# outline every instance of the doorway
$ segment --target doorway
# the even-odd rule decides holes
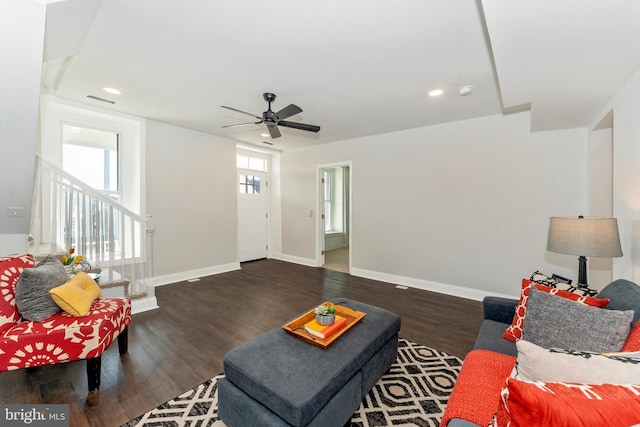
[[[238,152],[237,159],[238,205],[238,262],[243,262],[266,258],[268,254],[268,194],[267,189],[268,157],[255,153],[246,153]]]
[[[322,207],[320,240],[322,244],[322,266],[327,269],[349,273],[350,269],[351,254],[350,243],[350,204],[351,182],[351,168],[349,164],[338,164],[340,165],[325,166],[320,168],[321,197]]]

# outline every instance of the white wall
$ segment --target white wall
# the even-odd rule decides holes
[[[614,173],[613,179],[614,203],[613,212],[618,221],[623,257],[614,259],[613,266],[613,277],[631,280],[640,284],[640,69],[618,91],[611,103],[604,111],[613,110],[613,151]]]
[[[589,145],[589,155],[588,165],[589,187],[588,197],[589,210],[585,213],[592,216],[613,217],[613,152],[612,131],[611,127],[590,132]],[[601,258],[589,257],[588,262],[588,282],[591,287],[600,289],[599,284],[606,284],[612,282],[613,258]]]
[[[155,219],[154,246],[154,277],[157,285],[220,272],[240,267],[237,260],[236,148],[233,141],[203,133],[148,120],[147,125],[146,158],[147,212]]]
[[[528,112],[515,115],[488,117],[393,133],[285,152],[282,156],[282,258],[301,259],[312,265],[315,261],[317,192],[316,164],[352,160],[352,273],[478,298],[488,293],[514,295],[519,294],[520,280],[537,269],[549,274],[556,273],[569,277],[577,276],[577,261],[575,257],[550,253],[546,249],[549,216],[576,215],[586,211],[587,167],[587,129],[530,133]],[[303,214],[308,208],[315,210],[312,219]]]
[[[27,246],[27,237],[29,230],[37,132],[38,126],[38,102],[40,89],[46,8],[45,3],[29,0],[21,1],[0,1],[0,249],[0,254],[24,252]],[[22,216],[12,217],[7,216],[7,207],[21,207]]]

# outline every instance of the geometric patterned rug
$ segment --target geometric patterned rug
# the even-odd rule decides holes
[[[438,426],[454,384],[463,363],[458,357],[451,356],[426,346],[410,342],[400,338],[397,360],[386,374],[382,376],[363,400],[359,408],[353,415],[351,421],[351,427],[411,426],[430,427]],[[217,381],[225,376],[221,374],[211,379],[125,424],[121,427],[176,427],[180,426],[201,427],[222,427],[226,425],[217,418]]]

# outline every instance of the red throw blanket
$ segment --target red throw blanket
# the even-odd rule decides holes
[[[445,427],[452,418],[460,418],[485,427],[490,423],[500,404],[500,393],[505,384],[506,377],[510,375],[517,358],[486,350],[472,350],[464,360],[462,369],[458,377],[453,391],[450,397],[443,417],[440,426]]]

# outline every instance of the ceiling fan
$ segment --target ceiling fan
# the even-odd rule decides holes
[[[262,113],[262,117],[224,105],[220,107],[251,116],[260,121],[221,126],[225,128],[243,126],[253,124],[259,124],[264,123],[267,127],[271,138],[277,138],[282,136],[277,126],[287,127],[312,132],[319,132],[320,126],[306,124],[288,121],[283,120],[303,111],[298,105],[291,104],[275,113],[271,109],[271,103],[275,100],[276,95],[272,93],[264,93],[263,98],[268,104],[268,109]]]

